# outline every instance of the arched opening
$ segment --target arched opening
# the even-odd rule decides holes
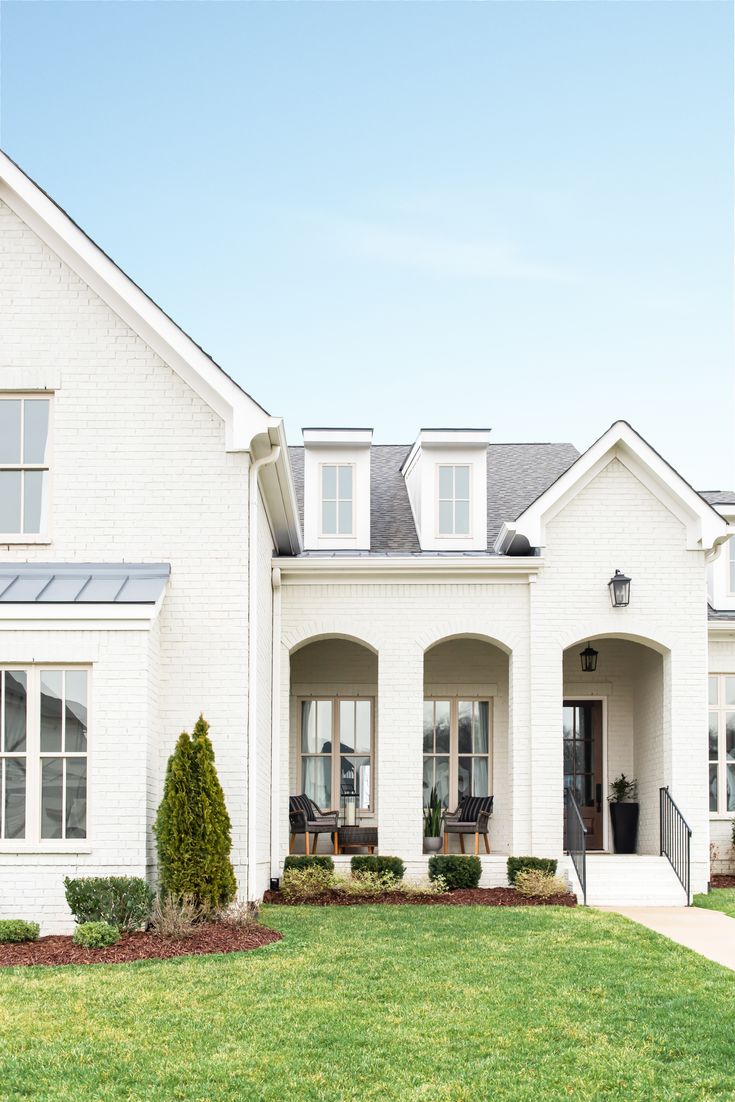
[[[610,809],[611,783],[622,775],[637,782],[639,817],[635,852],[659,854],[659,788],[665,784],[665,732],[668,721],[666,697],[666,649],[652,641],[615,636],[594,636],[585,638],[564,650],[563,667],[564,700],[563,717],[564,788],[574,792],[587,832],[587,846],[590,851],[611,852],[615,849]],[[594,671],[583,671],[579,652],[589,644],[597,653]]]
[[[325,817],[321,831],[305,831],[303,815],[291,814],[290,849],[294,852],[336,852],[336,831],[339,826],[377,827],[377,746],[378,656],[368,644],[342,637],[321,637],[299,645],[290,655],[290,791],[293,797],[306,797]]]
[[[483,852],[509,852],[511,825],[508,774],[508,729],[510,662],[508,653],[496,643],[476,636],[457,636],[435,643],[424,653],[423,804],[426,809],[434,787],[446,812],[453,813],[466,797],[493,798],[491,818],[480,822]],[[444,829],[444,844],[448,852],[461,852],[466,840],[464,834]],[[477,833],[468,829],[474,848],[480,848]]]

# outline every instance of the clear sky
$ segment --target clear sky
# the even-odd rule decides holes
[[[0,8],[2,145],[168,313],[272,413],[285,416],[290,440],[299,443],[301,425],[373,425],[377,441],[410,442],[421,425],[491,425],[494,440],[568,440],[585,447],[614,420],[624,416],[700,489],[735,487],[733,351],[733,44],[731,3],[703,2],[462,3],[4,2]]]

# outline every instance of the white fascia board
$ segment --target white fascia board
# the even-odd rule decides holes
[[[401,471],[405,478],[416,460],[423,446],[434,448],[460,448],[485,447],[490,443],[491,429],[422,429],[412,447],[402,466]]]
[[[275,558],[272,565],[280,571],[283,584],[312,581],[320,584],[327,580],[339,583],[353,580],[382,582],[399,577],[402,583],[424,584],[435,579],[445,583],[458,579],[463,581],[474,580],[484,582],[515,582],[526,584],[533,580],[543,567],[543,560],[537,556],[524,558],[497,556],[425,556],[358,557],[342,556]]]
[[[708,633],[712,635],[731,634],[735,634],[735,620],[731,621],[707,621]]]
[[[349,428],[342,429],[336,428],[303,428],[302,434],[305,447],[326,446],[331,448],[344,447],[351,448],[368,447],[372,444],[373,429],[369,428],[365,429]]]
[[[688,549],[708,551],[728,536],[728,523],[625,421],[615,422],[587,451],[514,521],[504,524],[494,547],[501,552],[507,549],[514,538],[525,537],[532,547],[544,547],[546,542],[546,525],[614,458],[619,459],[686,527]]]
[[[170,318],[31,180],[4,154],[0,153],[0,199],[57,255],[191,387],[225,422],[227,451],[249,451],[252,437],[267,429],[272,418],[244,391]]]
[[[55,604],[42,602],[26,603],[0,602],[0,630],[16,627],[38,629],[48,625],[56,629],[67,625],[74,630],[92,629],[99,630],[121,628],[147,630],[158,617],[163,601],[163,596],[157,602],[145,604],[103,603],[96,604],[80,602]]]

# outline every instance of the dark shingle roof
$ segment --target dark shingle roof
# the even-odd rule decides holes
[[[730,491],[719,490],[715,491],[699,491],[700,495],[710,504],[715,506],[720,505],[724,505],[735,504],[735,491]]]
[[[718,622],[728,622],[732,623],[735,629],[735,611],[731,610],[715,610],[712,606],[708,604],[708,620]]]
[[[512,521],[577,459],[579,452],[571,443],[532,443],[528,444],[488,444],[488,551],[492,549],[503,521]],[[371,553],[419,553],[420,549],[401,467],[413,445],[374,445],[371,449]],[[303,525],[304,453],[303,447],[289,447],[289,454],[299,509]]]

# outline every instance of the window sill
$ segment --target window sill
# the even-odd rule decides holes
[[[709,816],[710,821],[719,821],[732,822],[735,817],[735,812],[729,812],[725,813],[710,813]]]
[[[60,843],[44,842],[37,843],[25,842],[0,842],[0,857],[4,855],[20,855],[33,854],[48,855],[59,854],[63,855],[92,853],[93,848],[87,839],[78,843],[64,842]]]
[[[0,546],[37,545],[49,545],[53,542],[48,534],[29,534],[0,534]]]

